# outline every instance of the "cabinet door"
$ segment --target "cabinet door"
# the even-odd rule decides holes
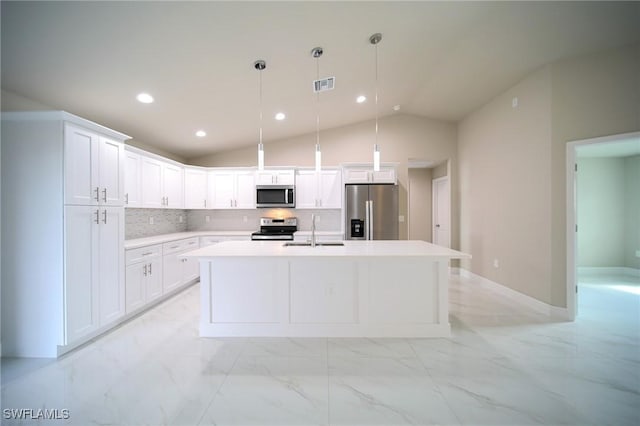
[[[256,178],[255,181],[256,185],[267,185],[276,184],[276,175],[271,171],[259,171],[255,173]]]
[[[164,195],[166,198],[166,203],[165,207],[174,208],[182,208],[184,204],[183,195],[183,171],[182,167],[171,164],[163,164],[163,181]]]
[[[182,263],[180,258],[179,260],[176,253],[163,256],[163,295],[179,287],[182,283]]]
[[[125,284],[126,289],[125,296],[125,309],[127,314],[132,312],[145,305],[146,299],[146,287],[145,283],[147,275],[148,264],[144,263],[136,263],[126,267]]]
[[[160,208],[164,206],[163,199],[164,195],[162,191],[162,163],[157,160],[149,158],[143,156],[141,160],[142,207],[153,208]]]
[[[318,207],[318,178],[316,172],[312,170],[299,170],[297,174],[296,185],[296,208],[302,209],[309,208],[314,208]]]
[[[396,177],[395,168],[391,167],[382,167],[379,172],[372,171],[372,181],[376,183],[396,183],[397,179]]]
[[[214,183],[213,204],[215,208],[222,209],[226,209],[233,208],[234,198],[235,174],[231,171],[226,172],[215,172],[213,176]]]
[[[124,253],[124,209],[120,207],[106,207],[99,210],[99,250],[98,254],[99,270],[99,303],[100,325],[109,324],[125,314]]]
[[[199,266],[199,262],[197,258],[185,258],[183,263],[183,283],[190,282],[198,278],[200,273]]]
[[[295,185],[295,174],[294,170],[279,170],[274,172],[275,176],[275,183],[279,185]]]
[[[122,143],[110,140],[101,136],[99,139],[99,177],[100,197],[100,204],[111,206],[124,206],[124,147]]]
[[[344,183],[370,183],[370,170],[366,169],[344,169]]]
[[[99,197],[98,154],[98,137],[96,134],[74,126],[66,124],[64,130],[64,142],[65,204],[72,205],[97,205]]]
[[[141,166],[140,164],[141,160],[139,155],[131,152],[125,152],[124,181],[124,189],[125,207],[140,207],[142,202],[141,197]]]
[[[319,183],[319,191],[320,207],[338,209],[342,208],[342,184],[341,173],[337,170],[323,170],[320,172]]]
[[[66,330],[65,344],[72,343],[97,329],[99,323],[98,308],[98,246],[99,212],[98,207],[84,206],[67,206],[64,211],[65,217],[65,288],[64,292],[65,300]]]
[[[256,194],[254,175],[252,172],[236,172],[235,198],[234,207],[238,208],[247,209],[255,208]]]
[[[162,259],[159,257],[157,257],[149,261],[147,270],[146,283],[146,301],[150,302],[163,295],[163,278]]]
[[[187,209],[202,209],[207,207],[208,190],[207,185],[208,178],[206,170],[192,169],[187,168],[184,172],[184,179],[185,207]]]

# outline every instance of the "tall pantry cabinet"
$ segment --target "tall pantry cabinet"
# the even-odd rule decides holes
[[[124,259],[124,141],[128,136],[64,112],[2,113],[2,346],[3,356],[54,357],[73,348],[114,325],[125,314]]]

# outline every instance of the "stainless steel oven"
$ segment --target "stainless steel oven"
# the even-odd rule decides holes
[[[295,187],[292,185],[256,185],[256,206],[259,208],[295,208]]]

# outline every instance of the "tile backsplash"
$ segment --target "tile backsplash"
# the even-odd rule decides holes
[[[187,231],[187,210],[162,209],[125,208],[125,239],[142,238],[157,235]],[[150,223],[152,218],[153,224]]]

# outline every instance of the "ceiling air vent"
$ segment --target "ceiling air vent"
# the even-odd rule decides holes
[[[330,77],[326,78],[317,80],[314,80],[313,84],[313,88],[315,94],[316,93],[332,90],[333,90],[335,85],[335,77]]]

